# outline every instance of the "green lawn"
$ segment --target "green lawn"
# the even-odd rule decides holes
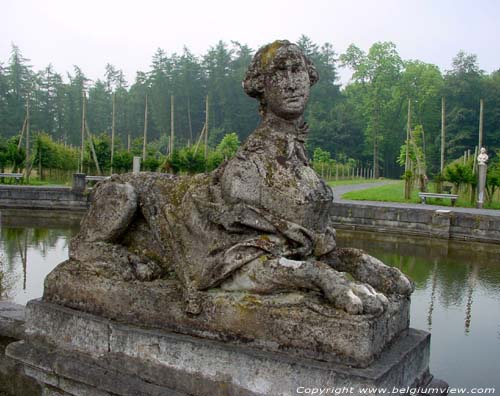
[[[410,200],[404,200],[404,181],[399,181],[387,185],[375,187],[363,190],[349,192],[343,195],[342,198],[352,200],[380,201],[389,202],[415,203],[419,203],[421,202],[418,196],[418,189],[413,189]],[[476,204],[470,202],[468,193],[462,193],[456,203],[456,206],[461,207],[476,207]],[[432,204],[446,206],[451,206],[451,199],[427,199],[427,204]],[[485,204],[484,208],[493,209],[500,209],[500,202],[494,201],[491,205]],[[429,191],[435,191],[433,188],[434,186],[430,185]]]

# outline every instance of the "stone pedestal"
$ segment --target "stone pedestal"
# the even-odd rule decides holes
[[[44,301],[129,324],[163,329],[168,331],[270,351],[284,353],[294,357],[303,357],[335,362],[357,367],[367,367],[396,336],[408,328],[410,301],[408,297],[391,297],[385,311],[377,315],[349,315],[345,311],[336,309],[316,293],[285,293],[267,296],[243,292],[227,292],[216,289],[199,293],[202,309],[200,315],[187,314],[182,288],[178,281],[164,279],[147,282],[114,280],[79,270],[77,264],[68,260],[60,265],[46,277],[44,292]],[[27,305],[27,326],[34,332],[43,332],[52,336],[54,342],[61,342],[66,335],[57,333],[58,329],[53,327],[52,309],[46,314],[45,306],[34,302]]]
[[[72,191],[76,193],[80,193],[80,194],[84,192],[86,188],[86,174],[84,173],[75,173],[74,172],[73,177]]]
[[[34,378],[45,387],[45,395],[100,395],[183,396],[280,396],[302,394],[311,389],[330,389],[330,395],[336,389],[345,388],[344,394],[361,395],[361,388],[400,388],[426,386],[431,379],[428,369],[430,334],[411,329],[401,332],[367,368],[353,368],[343,364],[296,357],[277,352],[268,352],[242,345],[236,345],[158,330],[127,325],[46,302],[33,301],[28,304],[26,340],[9,345],[6,352],[8,356],[23,364],[25,373]]]
[[[478,166],[478,191],[477,208],[483,208],[485,195],[486,178],[487,170],[487,165],[484,163],[479,163]]]

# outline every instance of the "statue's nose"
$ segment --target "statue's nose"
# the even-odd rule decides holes
[[[289,89],[295,90],[297,86],[296,78],[295,78],[294,74],[290,69],[288,72],[288,83]]]

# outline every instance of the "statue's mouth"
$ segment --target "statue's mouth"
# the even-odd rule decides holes
[[[292,97],[288,97],[284,100],[287,102],[299,102],[304,99],[303,98],[302,96],[290,96]]]

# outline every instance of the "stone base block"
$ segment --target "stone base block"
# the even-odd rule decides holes
[[[320,296],[313,293],[284,293],[280,295],[267,296],[238,292],[229,293],[216,290],[201,293],[202,311],[200,315],[187,315],[182,290],[175,280],[159,280],[151,282],[122,282],[79,271],[76,263],[68,261],[59,265],[46,279],[43,300],[124,323],[163,329],[179,333],[284,353],[294,356],[341,363],[359,367],[367,367],[390,342],[409,326],[409,299],[404,297],[392,298],[386,311],[379,315],[348,315],[343,311],[335,309]],[[79,333],[69,329],[62,335],[53,323],[65,322],[68,327],[73,321],[60,319],[54,322],[52,317],[63,315],[65,310],[45,309],[49,306],[34,302],[27,305],[27,323],[28,333],[44,333],[56,340]]]
[[[366,368],[353,368],[339,363],[325,362],[304,358],[293,358],[285,354],[269,352],[232,344],[185,335],[121,324],[101,317],[46,303],[34,302],[29,306],[27,340],[8,345],[6,353],[9,357],[23,364],[25,372],[45,386],[47,394],[55,395],[186,396],[280,396],[300,394],[311,388],[336,389],[345,387],[353,395],[361,394],[360,390],[369,387],[398,388],[426,385],[430,378],[428,368],[430,335],[426,332],[410,329],[400,334],[388,348],[384,350],[376,360]],[[35,320],[40,322],[35,332]]]

